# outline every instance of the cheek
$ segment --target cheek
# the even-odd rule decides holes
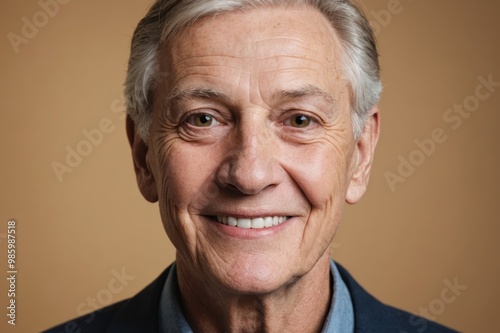
[[[321,210],[329,206],[336,206],[344,202],[349,181],[349,167],[351,154],[347,145],[332,144],[332,140],[324,140],[324,142],[307,146],[296,151],[295,156],[289,165],[288,172],[292,177],[307,197],[313,208]]]
[[[186,257],[192,257],[200,240],[200,226],[196,226],[190,214],[196,214],[197,207],[201,207],[217,194],[218,189],[211,185],[211,167],[210,162],[214,160],[198,148],[187,147],[180,141],[174,139],[169,142],[164,142],[157,146],[156,156],[158,156],[156,166],[157,185],[159,200],[159,206],[165,231],[181,256]]]
[[[205,148],[188,145],[177,139],[163,145],[158,153],[158,173],[161,180],[158,190],[159,195],[160,205],[175,206],[177,210],[184,211],[202,206],[204,201],[207,201],[217,195],[218,188],[214,185],[213,179],[215,172],[215,157]]]

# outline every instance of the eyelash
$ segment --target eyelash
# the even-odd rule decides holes
[[[224,123],[220,119],[220,117],[216,116],[211,112],[204,112],[201,110],[195,110],[183,116],[180,123],[197,129],[210,128]],[[293,130],[305,130],[310,129],[320,123],[320,122],[316,117],[304,112],[299,112],[295,110],[289,112],[285,112],[284,119],[281,124]],[[214,123],[207,126],[200,126],[192,123],[194,118],[200,116],[206,116],[211,118]],[[298,126],[294,126],[291,124],[293,120],[299,117],[303,117],[307,119],[308,123],[306,126],[302,127]]]
[[[202,112],[199,110],[186,114],[181,120],[181,124],[187,124],[194,127],[198,128],[202,128],[206,127],[206,128],[221,124],[221,122],[218,117],[214,116],[212,113],[208,112]],[[195,124],[189,123],[191,122],[189,121],[198,116],[206,116],[211,118],[211,119],[217,123],[210,126],[196,126]]]
[[[289,112],[282,124],[295,130],[305,130],[310,129],[314,127],[320,123],[320,120],[316,117],[310,114],[302,112],[295,111],[291,112]],[[294,119],[297,119],[297,117],[304,117],[308,119],[309,123],[304,127],[300,127],[292,126],[291,123]]]

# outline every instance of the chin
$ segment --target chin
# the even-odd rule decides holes
[[[289,271],[286,264],[279,264],[270,260],[262,260],[262,258],[247,258],[238,260],[228,269],[222,272],[224,274],[218,278],[220,282],[228,292],[238,294],[267,294],[275,291],[290,283],[294,276]]]

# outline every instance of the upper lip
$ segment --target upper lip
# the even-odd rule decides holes
[[[215,211],[217,212],[204,213],[199,215],[207,216],[232,217],[241,219],[244,218],[251,219],[255,218],[268,217],[276,217],[274,216],[283,217],[289,217],[295,215],[288,212],[280,212],[258,211],[244,211],[246,212],[240,211]]]
[[[220,201],[215,201],[195,209],[190,209],[190,214],[195,215],[209,217],[232,217],[240,219],[249,219],[271,217],[293,217],[302,216],[307,212],[302,205],[289,206],[285,201],[283,203],[272,201],[246,203],[246,204],[241,203]]]
[[[214,214],[209,214],[205,216],[226,217],[232,217],[240,219],[252,219],[256,218],[275,217],[287,217],[291,216],[290,214],[282,213],[275,213],[255,214],[245,214],[225,213],[218,213]]]

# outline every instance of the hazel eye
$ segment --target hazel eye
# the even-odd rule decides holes
[[[309,127],[312,121],[310,118],[304,115],[294,115],[286,121],[286,124],[296,128],[304,128]]]
[[[211,115],[207,114],[196,114],[191,116],[190,116],[187,121],[190,124],[197,127],[208,127],[213,126],[218,124],[218,123]]]

